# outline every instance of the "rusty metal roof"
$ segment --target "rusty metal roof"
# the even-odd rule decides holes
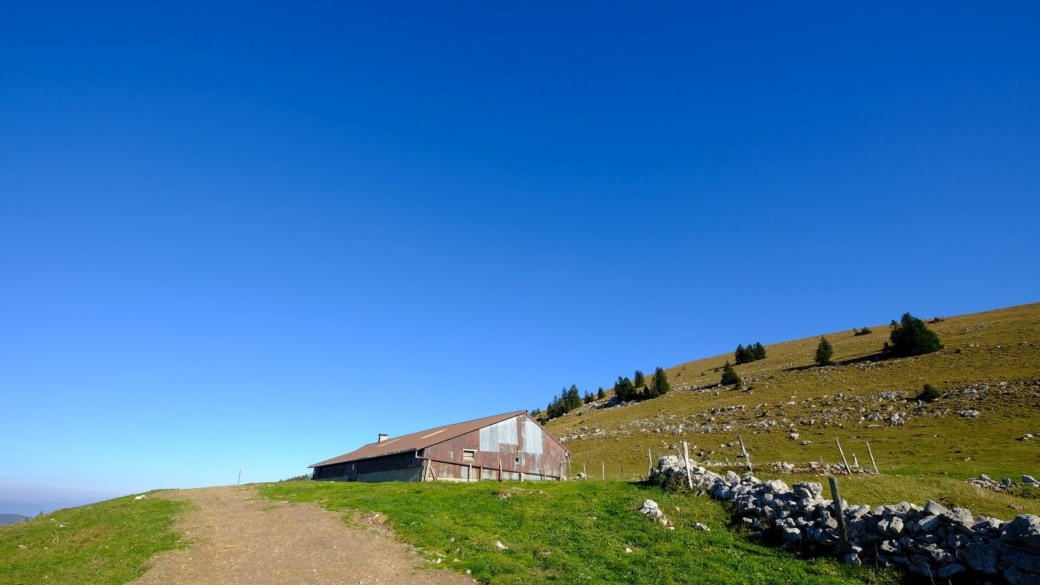
[[[381,442],[370,443],[352,452],[308,466],[311,468],[417,450],[448,440],[519,415],[527,415],[526,411],[521,410],[425,430],[394,438]]]

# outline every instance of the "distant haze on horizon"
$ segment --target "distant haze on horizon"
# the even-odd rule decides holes
[[[908,311],[922,318],[977,312],[1038,301],[1040,286],[1040,7],[1034,3],[817,5],[568,4],[310,4],[298,7],[190,3],[161,8],[126,2],[94,7],[59,2],[6,7],[0,26],[0,399],[0,499],[71,501],[172,488],[236,483],[281,480],[375,439],[519,409],[543,408],[562,387],[609,388],[617,377],[731,351],[740,343],[770,343],[885,323]]]
[[[84,489],[67,485],[48,485],[44,483],[17,484],[0,481],[0,513],[13,513],[31,517],[41,512],[47,513],[61,508],[78,506],[126,495],[115,491],[103,491]]]

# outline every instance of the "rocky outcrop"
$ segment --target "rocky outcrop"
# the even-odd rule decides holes
[[[695,491],[731,503],[740,523],[759,536],[776,535],[789,547],[830,551],[851,564],[869,563],[884,566],[901,566],[919,576],[934,579],[948,579],[963,572],[985,580],[1000,577],[1010,584],[1040,583],[1040,516],[1021,515],[1006,523],[994,518],[973,516],[969,510],[961,508],[948,509],[931,500],[922,507],[905,502],[877,507],[842,505],[849,546],[843,546],[834,502],[823,497],[823,485],[813,482],[796,483],[790,486],[780,480],[762,481],[749,474],[740,476],[731,471],[721,475],[698,466],[690,469]],[[670,480],[687,486],[687,474],[683,461],[675,456],[660,457],[655,477],[660,481]]]

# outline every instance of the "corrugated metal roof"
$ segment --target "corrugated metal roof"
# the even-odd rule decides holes
[[[352,452],[308,466],[312,468],[322,466],[364,459],[425,448],[433,445],[508,419],[520,415],[527,415],[525,410],[512,412],[429,429],[390,439],[386,441],[370,443]]]

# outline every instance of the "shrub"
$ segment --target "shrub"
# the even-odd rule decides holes
[[[1037,486],[1026,484],[1014,486],[1005,491],[1011,495],[1026,499],[1040,499],[1040,490]]]
[[[918,395],[918,399],[928,402],[932,402],[940,398],[941,396],[940,392],[933,386],[928,383],[924,384],[922,392]]]
[[[902,317],[900,324],[893,321],[891,328],[890,338],[891,344],[889,351],[896,357],[906,357],[920,355],[937,351],[944,347],[935,333],[929,329],[923,321],[914,317],[909,313],[905,313]]]
[[[690,491],[688,480],[684,477],[677,475],[662,476],[661,474],[657,474],[658,480],[661,484],[662,489],[667,492],[674,493],[684,493]]]
[[[859,330],[853,329],[854,333],[854,336],[860,336],[867,335],[873,333],[869,328],[865,327]]]

